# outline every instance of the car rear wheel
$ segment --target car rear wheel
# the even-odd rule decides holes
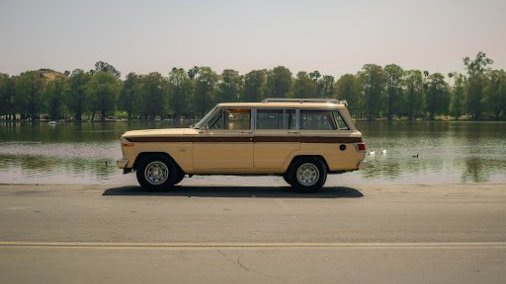
[[[288,180],[292,182],[291,184],[294,189],[300,192],[315,192],[320,191],[325,183],[327,175],[327,170],[325,165],[320,158],[312,157],[302,157],[304,158],[299,158],[294,161],[288,173]]]
[[[160,190],[169,188],[182,179],[181,176],[185,177],[171,159],[162,155],[149,155],[142,158],[137,165],[136,172],[137,180],[142,187],[149,190]]]

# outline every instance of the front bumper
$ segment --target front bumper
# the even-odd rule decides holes
[[[128,160],[126,159],[119,159],[121,160],[117,160],[116,163],[117,167],[120,169],[125,169],[128,163]]]

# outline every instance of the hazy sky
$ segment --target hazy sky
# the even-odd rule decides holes
[[[341,1],[253,0],[177,1],[89,0],[83,1],[61,0],[34,1],[16,0],[0,0],[0,72],[13,75],[28,70],[50,68],[60,71],[77,69],[92,69],[96,61],[103,60],[113,65],[124,75],[131,71],[141,74],[156,71],[166,75],[171,67],[178,66],[186,69],[195,65],[208,66],[219,72],[227,68],[239,70],[243,74],[254,69],[270,68],[280,65],[287,66],[293,72],[318,70],[323,73],[337,76],[347,73],[355,73],[366,63],[386,64],[395,63],[406,69],[412,68],[444,72],[463,70],[462,58],[483,51],[495,61],[494,67],[506,69],[506,0],[438,0]]]

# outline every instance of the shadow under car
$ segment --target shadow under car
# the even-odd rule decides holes
[[[104,191],[103,196],[173,196],[196,197],[227,197],[234,198],[238,197],[245,198],[330,198],[359,198],[364,196],[359,190],[348,187],[326,187],[321,191],[314,193],[302,193],[292,190],[291,187],[274,187],[270,186],[266,187],[240,186],[174,186],[173,188],[161,191],[156,191],[146,190],[138,186],[123,186],[121,187],[109,188]]]

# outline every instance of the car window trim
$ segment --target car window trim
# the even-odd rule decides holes
[[[270,108],[272,107],[258,108],[256,107],[251,109],[254,110],[254,119],[252,125],[252,129],[257,130],[279,130],[294,131],[298,131],[300,123],[299,122],[300,109],[298,108],[288,107],[278,107]],[[283,110],[283,114],[285,114],[286,110],[295,110],[295,129],[285,128],[287,129],[257,129],[257,119],[258,115],[257,114],[258,110]]]

